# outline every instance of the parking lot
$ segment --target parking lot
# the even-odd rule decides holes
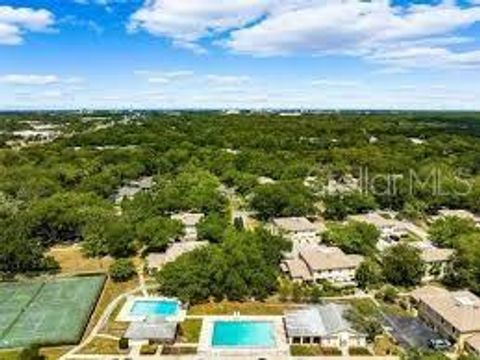
[[[385,325],[389,328],[391,333],[400,345],[407,347],[422,348],[428,348],[428,340],[433,339],[440,339],[441,336],[429,328],[418,319],[417,318],[385,315]]]

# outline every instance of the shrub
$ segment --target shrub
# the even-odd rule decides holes
[[[158,347],[158,345],[156,344],[145,344],[141,346],[140,350],[140,354],[143,355],[155,355],[157,351]]]
[[[117,282],[121,282],[126,281],[132,278],[136,273],[134,265],[132,261],[127,259],[119,259],[114,261],[111,265],[109,269],[109,273],[113,281]]]
[[[122,338],[124,337],[120,338],[119,343],[119,349],[121,350],[125,350],[129,349],[129,340],[126,338]]]
[[[340,356],[342,352],[338,349],[333,347],[322,347],[318,345],[292,345],[290,348],[291,355],[294,356]]]
[[[164,346],[162,349],[161,355],[193,355],[197,353],[197,348],[193,347],[182,347],[178,346],[176,347],[168,346]]]
[[[19,356],[19,360],[44,360],[45,358],[44,356],[40,354],[39,349],[40,349],[38,345],[30,345],[22,350]]]
[[[356,356],[367,356],[372,355],[370,351],[366,348],[362,347],[350,347],[349,350],[349,355]]]
[[[391,286],[387,286],[377,293],[377,297],[387,303],[395,303],[396,300],[398,296],[398,291],[395,287]]]

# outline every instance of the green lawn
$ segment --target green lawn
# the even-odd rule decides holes
[[[289,306],[284,304],[274,303],[252,302],[229,302],[225,301],[218,303],[206,303],[192,306],[188,311],[188,315],[232,315],[235,313],[239,313],[242,315],[252,316],[259,315],[269,315],[273,316],[278,315],[283,315],[285,311]]]
[[[188,319],[181,323],[179,331],[180,337],[181,342],[186,343],[198,343],[202,326],[203,321],[195,319]]]

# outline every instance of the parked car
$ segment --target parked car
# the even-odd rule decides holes
[[[428,341],[428,345],[431,349],[439,351],[444,351],[450,349],[452,346],[451,342],[447,340],[443,339],[431,339]]]

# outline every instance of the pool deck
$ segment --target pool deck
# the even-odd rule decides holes
[[[289,347],[284,329],[283,321],[281,316],[209,316],[204,318],[198,349],[198,355],[209,357],[216,356],[241,357],[239,358],[272,356],[282,358],[289,355]],[[272,324],[274,328],[275,345],[271,347],[214,347],[212,344],[214,324],[219,321],[245,321],[268,322]]]
[[[171,301],[179,301],[175,299],[163,297],[150,297],[128,296],[125,305],[124,305],[116,318],[116,321],[121,322],[140,322],[145,321],[148,317],[148,315],[132,315],[132,309],[136,302],[142,301],[143,302],[148,302]],[[179,302],[180,311],[176,315],[163,317],[165,321],[174,322],[181,322],[185,320],[186,316],[186,310],[181,308],[181,303]]]

